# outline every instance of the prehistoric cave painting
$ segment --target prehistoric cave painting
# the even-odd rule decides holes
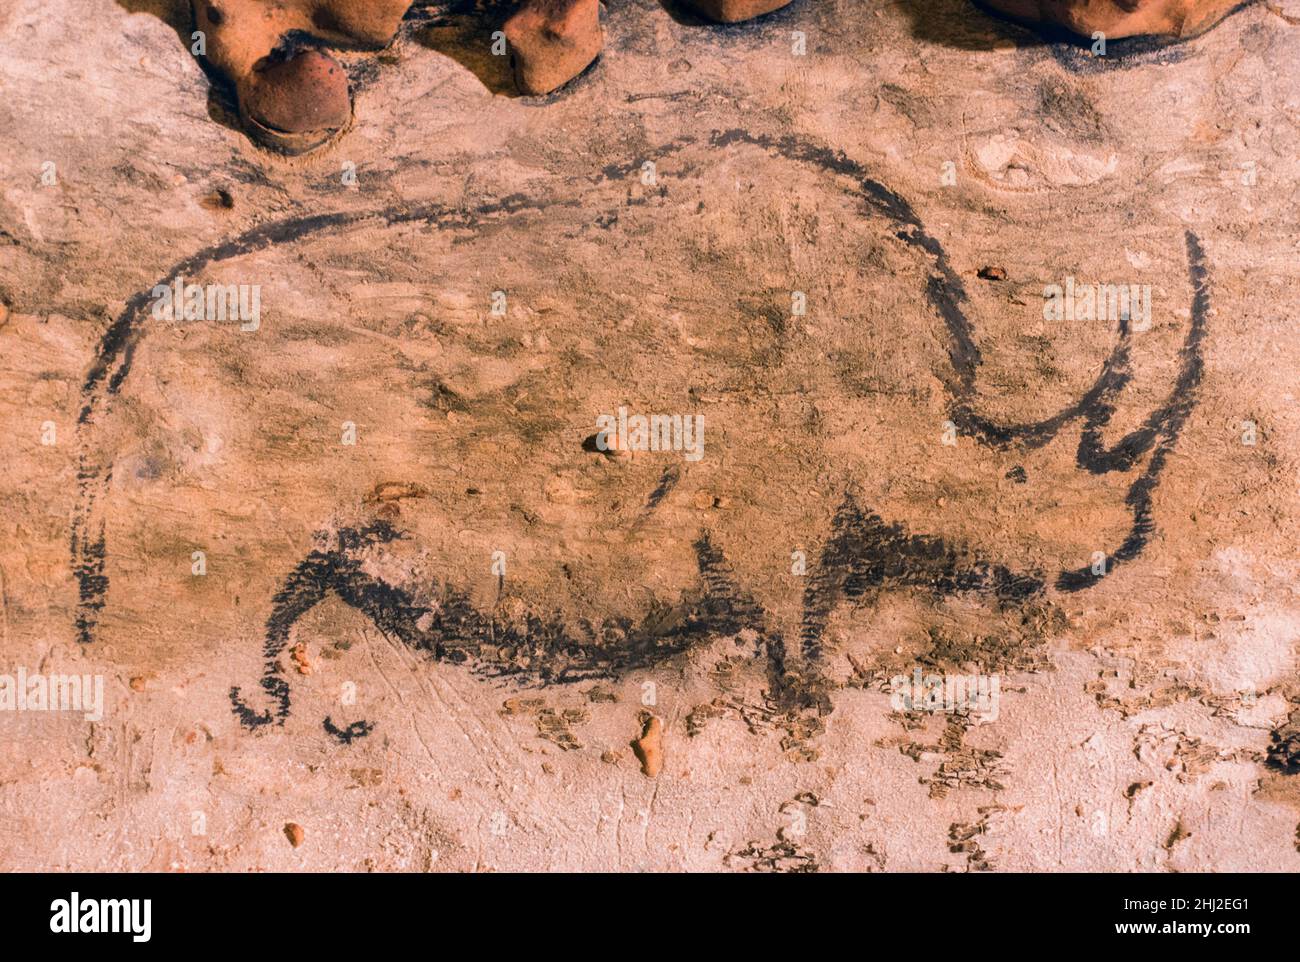
[[[771,699],[782,712],[829,713],[829,688],[821,678],[823,636],[829,616],[840,604],[865,605],[882,589],[927,590],[937,597],[973,593],[1000,607],[1020,605],[1045,593],[1049,584],[1062,593],[1084,589],[1141,555],[1154,530],[1152,496],[1196,398],[1209,305],[1209,273],[1199,241],[1190,231],[1184,236],[1193,299],[1177,377],[1165,402],[1109,448],[1102,439],[1130,377],[1131,335],[1126,321],[1094,382],[1074,403],[1035,423],[1002,424],[977,410],[977,377],[982,359],[966,309],[967,291],[943,250],[907,202],[842,154],[791,137],[771,138],[736,130],[714,134],[707,145],[718,152],[743,144],[851,180],[865,209],[891,223],[894,236],[930,263],[925,297],[945,326],[948,369],[943,378],[950,418],[961,432],[994,449],[1034,449],[1050,443],[1066,425],[1082,422],[1076,465],[1090,475],[1132,471],[1141,457],[1151,455],[1126,492],[1132,525],[1099,570],[1065,568],[1053,574],[1013,571],[969,549],[889,523],[846,493],[810,574],[794,652],[759,604],[741,587],[713,535],[702,530],[694,543],[699,583],[676,604],[662,604],[637,621],[615,613],[576,624],[554,613],[532,612],[515,621],[479,608],[452,586],[442,586],[437,604],[418,601],[409,589],[364,572],[357,554],[405,537],[387,521],[334,531],[292,571],[275,596],[263,643],[264,671],[260,685],[270,707],[251,708],[237,686],[230,693],[239,720],[251,730],[285,722],[292,699],[279,659],[298,620],[331,593],[366,616],[380,631],[437,660],[463,665],[476,674],[529,686],[618,677],[631,670],[648,668],[717,636],[753,632],[755,657],[766,658]],[[94,426],[105,417],[131,369],[136,349],[150,328],[151,287],[132,296],[105,333],[85,383],[78,425],[78,495],[71,532],[72,563],[79,589],[77,633],[83,644],[93,641],[108,587],[105,534],[111,455],[96,448]],[[565,202],[514,196],[467,210],[436,205],[308,215],[267,224],[185,258],[158,282],[166,285],[229,258],[363,225],[417,224],[462,229],[525,211],[544,211]],[[366,735],[372,727],[362,720],[342,728],[326,717],[325,731],[344,744]],[[670,468],[647,501],[650,513],[678,481]],[[621,179],[636,165],[605,169],[595,180]],[[682,137],[656,152],[666,157],[695,142]]]
[[[834,518],[832,534],[822,550],[806,593],[798,659],[789,659],[785,640],[759,604],[738,585],[734,572],[708,532],[701,532],[693,545],[699,572],[698,586],[676,605],[658,606],[637,622],[618,614],[574,624],[556,615],[529,613],[517,622],[474,606],[465,593],[444,585],[436,602],[420,604],[410,591],[364,572],[360,553],[404,537],[387,521],[320,535],[323,543],[295,568],[275,596],[263,646],[264,672],[260,684],[272,707],[258,711],[248,705],[237,686],[230,693],[236,716],[250,729],[283,722],[290,714],[291,698],[281,658],[297,621],[332,594],[367,617],[380,631],[437,660],[464,666],[473,673],[530,687],[619,678],[630,671],[652,667],[716,636],[734,636],[747,628],[755,637],[753,656],[765,657],[773,706],[778,712],[831,711],[828,689],[819,676],[822,631],[829,612],[841,600],[863,604],[875,590],[906,587],[925,589],[938,598],[965,592],[987,593],[1006,606],[1041,593],[1043,580],[971,558],[934,537],[913,536],[859,506],[853,497],[847,495]],[[357,722],[342,731],[327,717],[324,729],[345,744],[370,731],[367,722]]]

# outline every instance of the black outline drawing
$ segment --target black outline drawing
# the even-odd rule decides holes
[[[937,537],[910,534],[845,497],[806,588],[797,656],[793,657],[759,605],[739,587],[721,551],[703,531],[695,543],[700,579],[698,591],[678,606],[653,613],[639,625],[614,616],[598,624],[566,625],[556,617],[531,614],[523,625],[503,624],[452,592],[436,610],[416,604],[406,591],[365,574],[351,553],[355,548],[396,540],[402,534],[385,524],[338,532],[338,547],[314,551],[290,574],[276,595],[266,627],[262,688],[272,707],[259,712],[245,704],[238,687],[230,690],[234,711],[249,729],[283,722],[290,712],[290,691],[277,661],[297,620],[331,592],[370,618],[380,630],[439,660],[470,664],[474,670],[499,676],[521,673],[475,658],[480,641],[529,647],[536,655],[524,682],[548,684],[609,677],[675,656],[709,635],[752,628],[766,657],[774,699],[788,710],[830,711],[829,696],[816,677],[826,619],[839,601],[859,602],[884,585],[927,588],[939,596],[975,591],[1001,606],[1020,603],[1043,592],[1047,581],[1037,573],[1016,573],[949,546]],[[1088,568],[1060,570],[1052,583],[1059,592],[1081,591],[1141,554],[1155,530],[1152,496],[1196,399],[1209,306],[1209,271],[1198,238],[1189,231],[1184,235],[1193,297],[1190,325],[1180,352],[1180,371],[1168,397],[1141,425],[1107,448],[1102,436],[1114,413],[1114,402],[1130,380],[1130,333],[1126,322],[1094,382],[1077,401],[1039,422],[1007,425],[987,418],[976,410],[980,352],[965,308],[968,294],[942,248],[906,201],[842,154],[792,137],[774,138],[733,130],[712,135],[708,146],[720,151],[742,143],[855,181],[865,208],[892,221],[898,239],[929,257],[933,265],[925,296],[946,327],[949,371],[944,379],[951,419],[961,432],[997,449],[1042,447],[1070,423],[1083,422],[1076,464],[1089,473],[1127,472],[1148,452],[1151,458],[1126,491],[1133,523],[1101,576]],[[71,535],[72,565],[79,586],[78,640],[92,642],[109,583],[105,568],[105,504],[112,466],[99,463],[92,445],[93,428],[109,409],[131,369],[136,349],[147,329],[152,286],[132,296],[103,336],[83,387],[78,426],[79,457],[78,490]],[[194,254],[174,266],[158,283],[167,284],[231,257],[365,224],[416,224],[466,228],[488,219],[572,205],[571,201],[544,202],[516,195],[466,211],[438,205],[307,215],[264,225]],[[365,721],[340,729],[327,717],[323,726],[335,739],[347,744],[371,730]],[[678,152],[695,140],[681,137],[657,151],[660,157]],[[607,167],[596,180],[614,180],[636,168]],[[651,510],[676,479],[666,476],[649,502]]]

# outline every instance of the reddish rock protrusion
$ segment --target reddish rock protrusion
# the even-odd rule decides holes
[[[351,103],[347,76],[340,64],[328,55],[316,50],[305,50],[284,61],[265,64],[255,68],[249,82],[240,88],[241,108],[248,118],[265,128],[286,133],[330,135],[346,125],[351,115]]]
[[[575,78],[595,60],[603,46],[603,31],[600,24],[598,0],[528,0],[524,7],[506,22],[504,30],[512,54],[516,84],[522,93],[533,95],[549,93]]]
[[[648,777],[653,778],[658,776],[663,768],[663,724],[661,719],[647,713],[644,718],[641,737],[633,741],[633,748],[642,765],[642,771]]]
[[[351,103],[346,74],[338,62],[317,47],[376,48],[390,41],[411,0],[192,0],[194,51],[235,88],[241,120],[251,139],[288,154],[300,154],[330,141],[351,119]]]
[[[1240,0],[983,0],[989,7],[1017,19],[1060,25],[1087,38],[1099,32],[1110,40],[1139,35],[1166,36],[1180,38],[1191,37],[1212,27],[1238,4]]]
[[[716,22],[731,23],[747,20],[770,13],[787,5],[791,0],[683,0],[686,7],[701,16]]]

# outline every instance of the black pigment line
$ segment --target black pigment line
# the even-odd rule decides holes
[[[973,327],[963,307],[969,299],[959,274],[953,269],[939,241],[930,235],[909,203],[894,191],[868,176],[864,166],[827,147],[811,145],[792,136],[778,137],[754,135],[740,129],[715,134],[710,143],[720,147],[743,143],[761,147],[793,161],[808,163],[858,181],[864,205],[868,210],[892,220],[897,225],[896,238],[928,254],[934,261],[935,272],[927,281],[926,298],[942,319],[947,331],[951,376],[943,380],[951,398],[950,416],[959,431],[999,449],[1015,444],[1033,449],[1051,442],[1063,426],[1085,417],[1118,394],[1127,383],[1128,376],[1119,372],[1127,364],[1128,325],[1121,323],[1119,339],[1092,386],[1077,401],[1037,423],[1003,425],[974,411],[977,371],[982,362]]]
[[[1094,584],[1121,564],[1141,555],[1154,529],[1152,496],[1169,454],[1191,409],[1202,369],[1202,345],[1209,306],[1209,270],[1198,238],[1190,230],[1185,232],[1189,277],[1193,288],[1192,321],[1181,353],[1182,369],[1167,405],[1151,413],[1142,425],[1107,450],[1100,436],[1115,412],[1113,401],[1131,380],[1129,324],[1120,321],[1120,336],[1091,387],[1077,401],[1053,415],[1035,423],[1005,425],[974,412],[976,374],[981,360],[971,323],[963,308],[969,296],[938,241],[929,235],[910,205],[887,187],[867,177],[864,168],[841,153],[801,142],[790,136],[775,138],[735,130],[713,136],[717,146],[740,142],[758,145],[791,159],[810,161],[829,171],[862,179],[862,193],[869,207],[899,224],[898,238],[934,256],[936,272],[927,283],[927,298],[945,323],[949,336],[948,355],[954,379],[944,381],[951,399],[950,416],[958,429],[997,449],[1012,445],[1032,449],[1048,444],[1069,423],[1084,421],[1076,461],[1080,468],[1094,474],[1128,470],[1154,446],[1155,450],[1145,471],[1134,480],[1125,497],[1134,519],[1130,532],[1097,575],[1090,566],[1060,573],[1055,584],[1058,590],[1076,591]]]
[[[326,732],[342,744],[349,745],[355,740],[369,735],[374,727],[373,723],[365,721],[358,721],[350,724],[344,729],[337,728],[329,715],[323,720],[323,727]]]
[[[1018,574],[1005,567],[972,558],[935,536],[909,534],[901,525],[886,523],[879,515],[862,509],[851,494],[846,495],[832,522],[832,530],[804,592],[804,613],[800,632],[801,654],[810,664],[821,660],[823,634],[831,613],[842,600],[861,602],[872,591],[887,587],[911,587],[930,591],[936,597],[968,592],[986,593],[1002,605],[1022,602],[1042,592],[1044,581],[1037,575]]]
[[[1022,602],[1042,592],[1043,580],[973,558],[936,537],[909,535],[900,525],[887,523],[846,495],[805,596],[799,665],[791,661],[783,638],[761,605],[741,587],[721,548],[703,531],[694,542],[700,584],[674,607],[656,603],[638,625],[622,615],[607,617],[598,625],[582,620],[573,625],[560,614],[530,612],[513,621],[476,607],[466,593],[443,585],[438,603],[418,604],[408,591],[365,572],[357,553],[405,537],[385,522],[336,532],[334,548],[313,550],[291,573],[275,596],[266,628],[260,686],[272,707],[258,711],[247,705],[238,686],[230,690],[233,711],[247,729],[283,724],[290,714],[290,692],[281,660],[296,622],[331,593],[367,617],[380,632],[436,660],[464,666],[477,675],[531,687],[620,678],[633,671],[654,667],[716,637],[738,636],[748,628],[756,636],[755,655],[766,655],[771,701],[780,711],[831,711],[829,692],[820,675],[821,636],[830,613],[839,602],[866,603],[870,590],[913,586],[940,596],[969,592],[989,594],[1002,606]],[[327,718],[326,731],[346,745],[374,727],[361,721],[342,731]]]
[[[1101,447],[1097,431],[1110,417],[1110,411],[1097,411],[1095,422],[1090,418],[1080,443],[1080,463],[1090,460],[1089,470],[1107,463],[1121,463],[1154,445],[1155,449],[1146,468],[1130,487],[1125,500],[1132,513],[1133,520],[1130,530],[1120,546],[1109,553],[1100,574],[1090,566],[1060,572],[1056,581],[1057,590],[1076,591],[1090,587],[1121,564],[1135,560],[1145,548],[1155,530],[1153,495],[1168,459],[1195,404],[1196,394],[1203,372],[1202,350],[1210,304],[1210,273],[1200,241],[1190,230],[1185,235],[1189,266],[1189,277],[1194,293],[1189,330],[1180,352],[1181,368],[1166,404],[1147,419],[1143,426],[1126,436],[1109,453]]]
[[[419,222],[440,228],[463,229],[474,227],[485,218],[578,205],[576,201],[537,202],[515,194],[497,201],[466,210],[434,205],[294,217],[256,227],[232,239],[201,250],[175,265],[157,284],[132,296],[122,311],[103,334],[82,389],[83,402],[78,419],[79,468],[77,502],[72,513],[71,549],[73,573],[78,583],[77,635],[82,644],[92,641],[109,583],[105,570],[105,519],[102,505],[111,477],[111,468],[99,466],[92,448],[92,428],[106,411],[132,368],[136,347],[147,331],[154,286],[168,286],[181,276],[193,276],[217,262],[324,233],[375,221],[390,226]]]
[[[678,482],[681,476],[681,470],[679,466],[674,464],[665,469],[656,487],[649,496],[644,510],[647,514],[654,511]]]
[[[767,613],[755,598],[741,587],[734,571],[720,547],[715,546],[705,533],[695,543],[700,573],[707,586],[707,596],[715,615],[713,630],[722,635],[734,635],[747,628],[757,635],[755,655],[765,655],[769,685],[769,694],[776,707],[784,711],[795,711],[808,708],[829,711],[829,698],[824,692],[805,682],[803,676],[792,670],[785,642],[780,630],[771,623]]]
[[[102,506],[112,468],[99,465],[91,449],[91,431],[98,415],[106,413],[132,367],[136,346],[146,332],[154,287],[170,285],[180,276],[194,275],[217,262],[320,234],[377,221],[388,226],[420,222],[438,228],[474,228],[484,219],[527,212],[541,213],[556,208],[582,208],[582,201],[539,200],[516,194],[471,208],[452,208],[436,204],[296,216],[254,227],[232,239],[204,248],[172,267],[156,284],[133,295],[102,336],[82,389],[82,404],[78,419],[79,468],[77,502],[72,513],[70,544],[73,574],[78,584],[77,638],[82,643],[92,642],[109,584],[105,569],[105,519]],[[695,142],[693,137],[681,136],[655,150],[655,159],[673,156]],[[622,168],[610,167],[591,177],[569,179],[595,185],[627,174]]]
[[[706,532],[695,541],[700,587],[675,606],[655,604],[639,625],[622,616],[607,617],[598,626],[584,621],[572,626],[559,614],[527,613],[521,620],[509,621],[475,607],[467,594],[445,586],[437,605],[418,604],[408,591],[365,572],[357,553],[404,537],[384,521],[365,528],[339,530],[336,548],[313,550],[290,574],[274,598],[263,645],[263,673],[259,685],[271,706],[258,711],[246,702],[239,686],[229,690],[233,711],[247,729],[283,724],[290,714],[291,698],[281,659],[295,623],[331,593],[367,617],[381,633],[437,660],[463,665],[482,676],[539,687],[583,681],[616,679],[633,670],[650,668],[716,636],[733,635],[750,626],[762,637],[765,617],[761,608],[737,587],[733,572]],[[368,733],[370,725],[361,721],[341,731],[327,718],[326,731],[346,744]]]
[[[280,657],[288,644],[293,625],[333,590],[350,605],[363,611],[382,632],[394,634],[409,644],[419,639],[413,620],[425,612],[412,605],[403,593],[362,573],[357,562],[348,557],[349,552],[375,544],[389,543],[401,537],[390,524],[381,521],[361,529],[344,529],[338,533],[338,547],[330,550],[314,550],[295,568],[272,600],[272,612],[267,622],[263,651],[264,670],[260,685],[273,707],[260,711],[251,708],[244,702],[239,687],[231,688],[230,695],[235,713],[246,727],[255,728],[274,723],[282,724],[290,711],[290,694]]]
[[[529,613],[517,624],[476,609],[467,596],[447,587],[437,606],[418,605],[406,591],[365,573],[354,553],[401,536],[386,524],[337,532],[337,547],[313,551],[292,572],[274,597],[263,646],[264,667],[260,685],[270,707],[255,711],[231,688],[232,709],[247,728],[283,723],[290,711],[290,690],[279,660],[297,621],[331,592],[370,619],[380,631],[438,659],[466,665],[483,676],[544,685],[614,677],[677,656],[708,636],[754,630],[767,654],[774,698],[788,706],[829,711],[829,702],[816,683],[824,630],[831,611],[843,601],[861,603],[878,590],[900,587],[926,589],[938,596],[964,592],[984,593],[1002,604],[1019,604],[1043,591],[1043,579],[984,561],[935,537],[910,534],[845,497],[804,595],[798,666],[793,663],[780,632],[770,627],[761,606],[740,589],[719,548],[704,534],[696,543],[701,588],[676,606],[657,604],[638,624],[621,615],[570,624],[560,615]],[[1111,568],[1140,554],[1153,530],[1151,495],[1193,404],[1208,306],[1208,270],[1196,236],[1186,235],[1194,297],[1192,326],[1182,351],[1183,369],[1168,403],[1108,450],[1101,437],[1114,412],[1114,400],[1130,381],[1130,339],[1126,323],[1092,386],[1075,402],[1037,423],[1006,425],[983,416],[974,409],[981,356],[965,306],[969,296],[938,240],[929,235],[910,204],[840,152],[789,137],[774,138],[733,130],[713,134],[713,147],[748,144],[853,180],[864,209],[894,223],[896,238],[933,258],[926,294],[948,334],[950,416],[961,431],[992,447],[1040,447],[1077,419],[1083,421],[1077,464],[1093,474],[1127,470],[1154,448],[1150,462],[1126,495],[1135,520],[1130,534],[1112,556]],[[79,420],[78,498],[71,531],[72,566],[79,586],[78,638],[90,642],[107,593],[104,502],[112,472],[92,447],[92,431],[131,370],[136,347],[147,332],[152,289],[134,294],[104,334],[83,387]],[[294,217],[261,226],[195,253],[173,267],[159,283],[165,285],[226,259],[367,223],[422,223],[438,228],[469,229],[490,218],[580,205],[580,201],[541,201],[517,195],[468,210],[432,205]],[[370,732],[370,724],[360,721],[342,729],[326,718],[325,731],[345,744]],[[1057,576],[1058,590],[1079,590],[1098,578],[1085,568]],[[593,183],[625,176],[639,165],[610,166],[587,180]],[[648,502],[652,511],[678,479],[666,472]],[[682,137],[653,152],[656,159],[679,152],[693,140]]]

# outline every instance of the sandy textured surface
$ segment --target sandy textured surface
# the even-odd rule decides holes
[[[102,675],[104,714],[0,711],[0,867],[15,869],[285,870],[1298,870],[1296,744],[1300,473],[1297,178],[1300,137],[1300,30],[1279,3],[1248,5],[1206,36],[1171,48],[1113,46],[1106,59],[1041,42],[956,0],[890,3],[805,0],[749,26],[705,28],[645,0],[610,3],[604,58],[561,95],[519,99],[489,43],[507,8],[418,7],[386,53],[345,56],[357,90],[354,129],[324,156],[288,163],[248,144],[160,4],[0,3],[0,299],[0,672]],[[590,449],[596,417],[618,410],[705,416],[703,458],[668,450],[613,459]],[[894,710],[889,679],[918,669],[998,678],[997,718]],[[151,318],[151,288],[180,275],[186,282],[260,285],[260,326]],[[1043,319],[1043,287],[1067,281],[1151,285],[1151,324]],[[651,715],[662,724],[662,769],[650,778],[634,745]]]

